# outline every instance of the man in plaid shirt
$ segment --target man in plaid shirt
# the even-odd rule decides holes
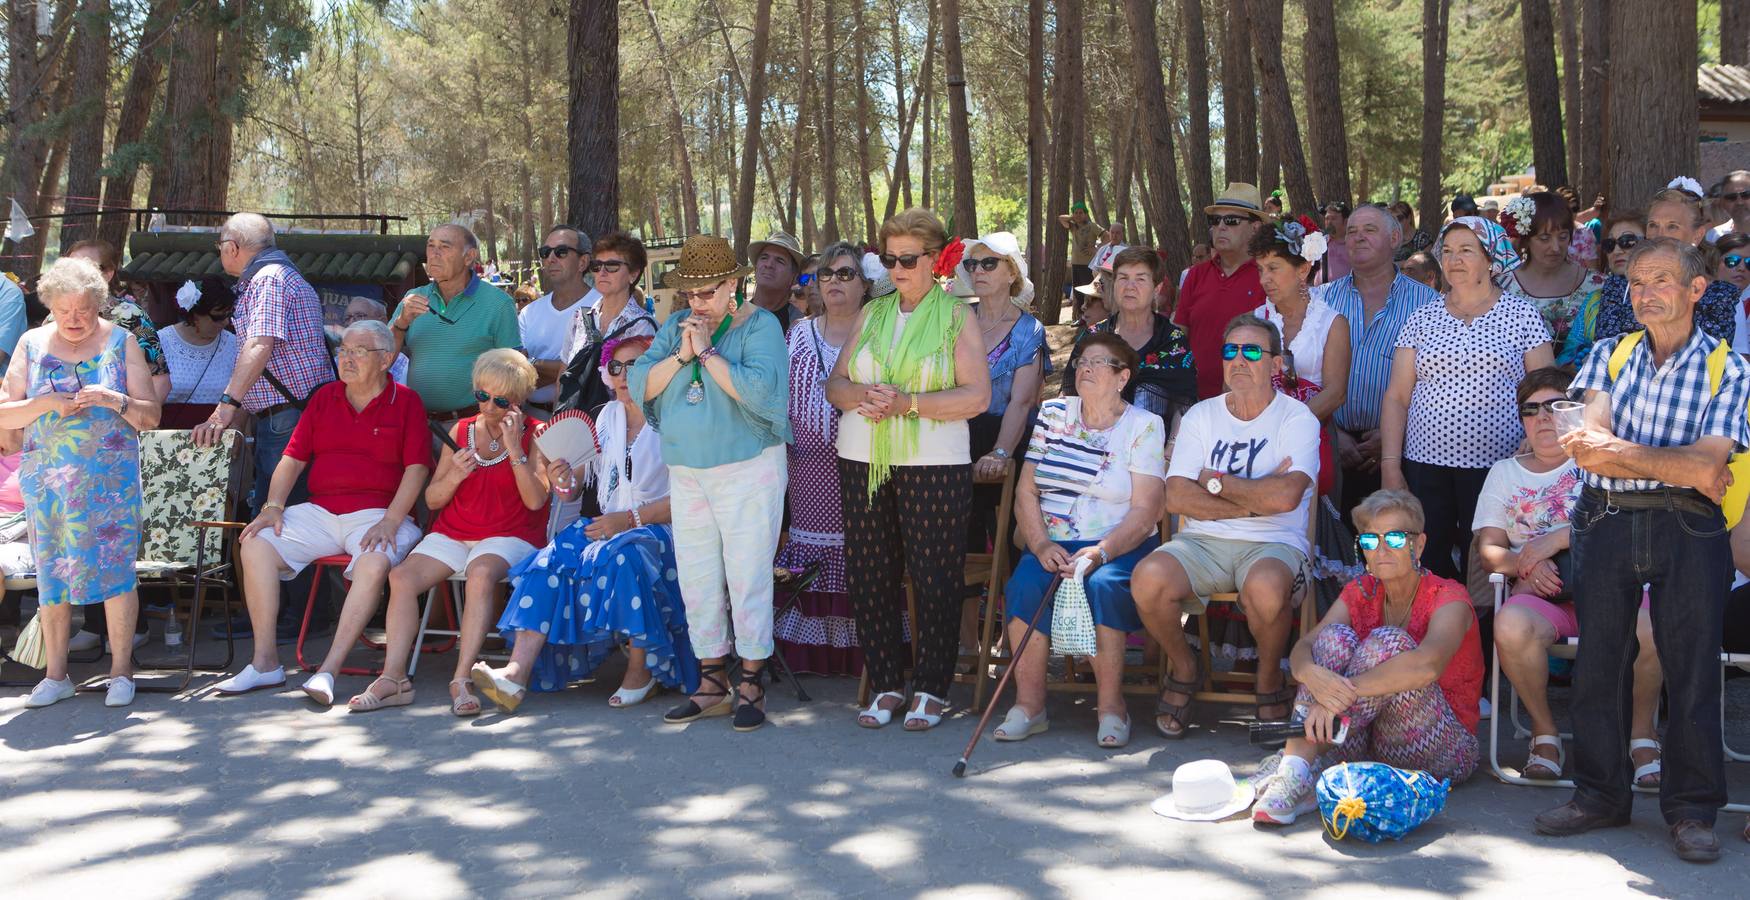
[[[238,278],[233,323],[241,348],[227,388],[209,419],[193,430],[194,441],[201,446],[216,444],[225,429],[234,426],[240,409],[255,416],[255,481],[250,504],[256,508],[266,496],[268,484],[298,420],[305,400],[317,387],[337,377],[326,346],[320,298],[283,251],[276,248],[273,228],[265,217],[251,213],[237,213],[222,225],[216,247],[224,271]]]
[[[1725,364],[1716,384],[1709,374],[1709,358],[1722,342],[1696,326],[1696,309],[1709,283],[1706,265],[1697,249],[1668,238],[1653,238],[1636,247],[1627,270],[1634,313],[1645,331],[1597,342],[1571,385],[1584,396],[1586,425],[1563,438],[1564,447],[1583,471],[1584,487],[1571,515],[1571,558],[1581,643],[1574,676],[1575,793],[1571,802],[1536,817],[1538,832],[1558,836],[1628,823],[1632,804],[1630,763],[1627,750],[1631,668],[1637,649],[1635,630],[1643,584],[1650,583],[1652,623],[1670,702],[1659,801],[1678,857],[1691,862],[1713,861],[1721,852],[1713,828],[1718,808],[1726,802],[1720,718],[1721,685],[1717,669],[1724,609],[1734,570],[1720,502],[1732,480],[1726,465],[1731,454],[1750,445],[1750,365],[1728,349],[1713,365]],[[1615,362],[1611,358],[1626,339],[1636,343]]]

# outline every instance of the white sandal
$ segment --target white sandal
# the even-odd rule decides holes
[[[857,722],[860,726],[866,728],[881,728],[890,723],[894,712],[897,707],[890,709],[881,707],[880,702],[885,698],[894,698],[900,701],[900,705],[904,704],[905,698],[902,693],[895,691],[888,691],[877,694],[871,700],[871,704],[869,708],[859,714]],[[869,724],[866,720],[873,720],[874,724]]]
[[[1632,739],[1628,745],[1631,756],[1635,750],[1646,749],[1657,751],[1660,757],[1638,767],[1634,771],[1632,779],[1633,784],[1638,787],[1658,787],[1657,783],[1649,784],[1642,784],[1642,778],[1661,775],[1662,769],[1662,743],[1656,739]]]
[[[1118,749],[1124,747],[1129,743],[1131,734],[1131,721],[1126,717],[1108,714],[1100,716],[1096,737],[1096,744],[1104,749]]]
[[[1010,707],[1003,721],[992,733],[993,740],[1005,742],[1016,742],[1024,740],[1033,735],[1048,731],[1049,725],[1047,713],[1043,711],[1036,717],[1029,717],[1020,705]]]
[[[1521,775],[1528,779],[1543,781],[1556,780],[1561,778],[1565,761],[1565,751],[1559,735],[1535,735],[1532,739],[1527,761]],[[1555,748],[1557,758],[1553,760],[1535,753],[1538,746],[1550,746]]]
[[[653,675],[650,681],[642,688],[619,688],[609,697],[608,704],[611,708],[622,709],[637,705],[645,701],[660,685]]]
[[[912,702],[914,707],[906,713],[902,724],[906,731],[919,732],[929,730],[937,726],[948,711],[949,706],[946,699],[924,692],[915,692]],[[941,706],[941,713],[931,714],[925,711],[931,702]],[[915,723],[921,723],[922,727],[915,728],[911,727]]]

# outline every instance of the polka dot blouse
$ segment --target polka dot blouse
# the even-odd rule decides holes
[[[1552,339],[1543,318],[1536,308],[1521,297],[1504,293],[1488,311],[1467,324],[1449,313],[1445,302],[1428,303],[1417,309],[1402,327],[1395,347],[1415,350],[1416,382],[1410,402],[1404,453],[1406,460],[1449,467],[1486,468],[1513,453],[1523,437],[1516,406],[1515,388],[1525,373],[1524,354]]]

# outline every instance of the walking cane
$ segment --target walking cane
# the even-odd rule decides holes
[[[1010,660],[971,738],[953,769],[953,776],[964,777],[968,762],[1007,686],[1024,651],[1035,631],[1040,615],[1054,604],[1057,591],[1063,577],[1061,573],[1053,576],[1038,607],[1028,622],[1027,627],[1010,656]]]

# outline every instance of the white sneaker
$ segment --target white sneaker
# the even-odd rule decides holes
[[[69,639],[68,648],[69,652],[81,653],[90,651],[98,648],[104,639],[97,634],[87,631],[79,631]]]
[[[265,688],[283,686],[286,680],[283,665],[267,672],[258,671],[252,664],[248,664],[239,674],[215,684],[215,689],[222,694],[241,694]]]
[[[1279,765],[1273,773],[1259,785],[1260,791],[1253,809],[1254,824],[1279,825],[1290,825],[1300,816],[1318,809],[1315,795],[1317,779],[1307,766]]]
[[[135,684],[130,677],[123,676],[111,677],[106,694],[105,705],[109,707],[124,707],[130,705],[134,700],[136,691]]]
[[[335,688],[334,678],[330,673],[318,672],[305,681],[302,687],[303,692],[312,700],[322,706],[332,706]]]
[[[32,690],[25,703],[25,708],[40,708],[49,706],[74,696],[75,688],[69,677],[57,681],[45,678]]]

